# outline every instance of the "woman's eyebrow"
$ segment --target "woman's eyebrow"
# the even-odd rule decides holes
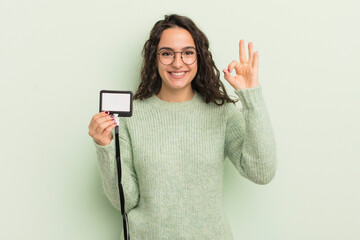
[[[159,49],[159,51],[163,49],[171,50],[174,51],[174,49],[169,47],[163,47]],[[181,49],[183,50],[187,48],[196,48],[193,46],[187,46],[183,48]]]

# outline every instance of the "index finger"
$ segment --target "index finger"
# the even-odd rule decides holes
[[[89,125],[89,127],[98,119],[106,116],[109,115],[108,113],[104,112],[100,112],[98,113],[93,116]]]

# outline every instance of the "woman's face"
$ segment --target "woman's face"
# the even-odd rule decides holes
[[[172,92],[180,90],[186,90],[187,88],[191,89],[191,82],[194,78],[197,72],[197,59],[193,64],[188,65],[183,62],[181,57],[181,53],[175,53],[175,59],[173,63],[169,65],[163,65],[159,60],[159,56],[157,56],[157,63],[159,75],[161,76],[162,82],[162,90]],[[191,47],[196,48],[195,43],[190,32],[182,28],[177,27],[175,28],[169,28],[163,31],[161,35],[159,43],[157,47],[158,53],[161,49],[165,48],[173,50],[175,52],[182,52],[186,48]]]

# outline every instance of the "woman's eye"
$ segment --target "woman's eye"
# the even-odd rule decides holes
[[[171,52],[162,52],[161,55],[164,56],[171,56],[172,55]]]
[[[185,52],[186,55],[192,55],[196,53],[192,50],[188,50],[186,51]]]

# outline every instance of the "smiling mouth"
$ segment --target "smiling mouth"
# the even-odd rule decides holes
[[[176,76],[181,76],[185,74],[187,72],[184,71],[182,72],[169,72],[171,75]]]
[[[179,76],[185,74],[185,72],[181,72],[183,73],[170,73],[173,75]]]
[[[188,71],[184,71],[180,72],[167,72],[172,76],[174,76],[179,77],[184,76],[187,72]]]

